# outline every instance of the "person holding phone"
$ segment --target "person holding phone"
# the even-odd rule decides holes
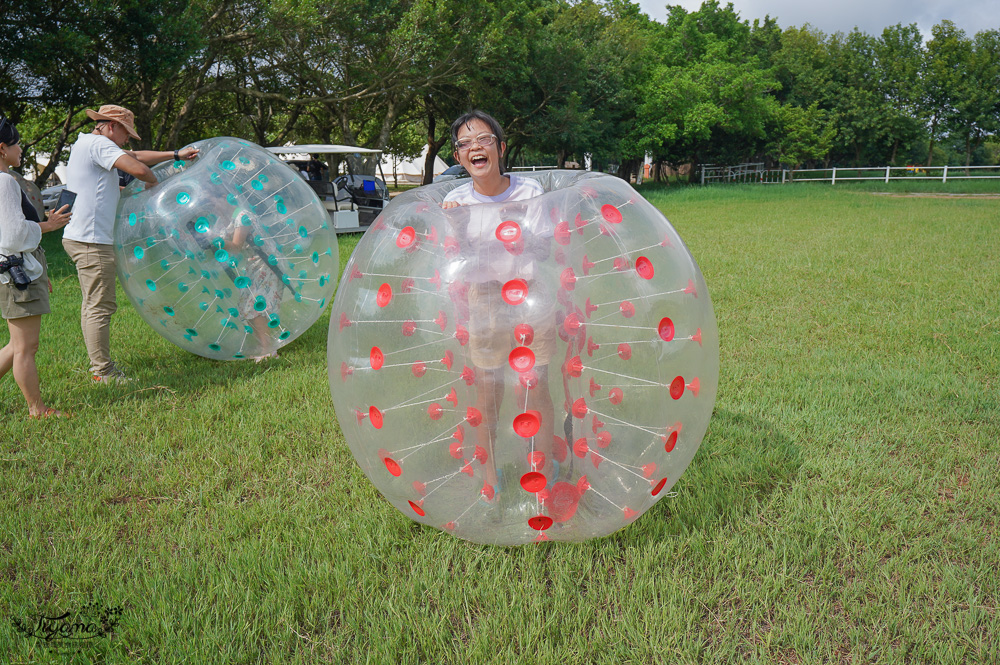
[[[42,234],[62,228],[72,219],[67,205],[50,213],[45,221],[40,220],[37,212],[8,169],[20,166],[22,153],[19,131],[4,117],[0,115],[0,313],[7,322],[10,335],[9,341],[0,351],[0,379],[12,370],[16,382],[28,404],[29,414],[33,418],[60,417],[63,413],[46,405],[41,395],[39,378],[35,358],[40,342],[41,317],[50,312],[49,295],[53,289],[48,273],[44,251],[40,246]]]

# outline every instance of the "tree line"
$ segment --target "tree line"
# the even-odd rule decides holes
[[[947,20],[935,26],[926,42],[915,24],[890,26],[874,37],[859,30],[828,35],[808,25],[782,28],[776,19],[742,20],[731,5],[708,0],[695,12],[669,5],[666,23],[653,22],[628,0],[259,0],[35,0],[10,7],[6,22],[19,28],[0,32],[0,110],[22,127],[27,147],[56,157],[37,179],[43,183],[86,122],[83,109],[118,102],[135,112],[140,149],[162,149],[213,136],[236,135],[266,146],[293,142],[348,143],[412,156],[429,143],[428,166],[436,154],[449,157],[449,122],[460,113],[476,106],[497,115],[508,133],[508,161],[563,164],[589,158],[596,168],[629,176],[650,154],[658,165],[757,162],[769,164],[843,166],[997,162],[1000,127],[1000,29],[985,30],[970,36]]]

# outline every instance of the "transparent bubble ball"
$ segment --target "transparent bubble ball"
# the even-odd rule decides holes
[[[428,186],[398,196],[362,238],[347,265],[332,309],[328,346],[329,383],[338,420],[357,463],[387,500],[409,518],[478,543],[509,545],[549,540],[580,541],[609,534],[630,524],[668,494],[694,456],[707,429],[716,396],[719,368],[718,331],[706,284],[693,257],[663,215],[619,178],[586,172],[554,171],[523,176],[537,179],[546,193],[525,201],[441,209],[443,196],[462,181]]]
[[[137,179],[123,191],[114,230],[114,245],[119,281],[138,313],[159,334],[182,349],[210,359],[229,360],[267,356],[294,340],[315,322],[333,296],[339,264],[336,233],[322,202],[304,180],[271,153],[250,142],[223,136],[194,143],[201,151],[194,160],[162,163],[153,169],[160,183],[151,189]]]

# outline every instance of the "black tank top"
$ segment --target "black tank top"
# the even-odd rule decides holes
[[[22,189],[21,204],[22,212],[26,219],[37,223],[41,223],[37,211],[28,198],[25,192]]]

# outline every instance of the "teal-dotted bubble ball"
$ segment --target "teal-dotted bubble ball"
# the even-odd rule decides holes
[[[218,361],[269,356],[298,337],[318,319],[334,292],[340,264],[336,233],[321,200],[301,177],[267,150],[244,140],[222,136],[193,144],[201,151],[194,160],[166,162],[153,169],[159,184],[150,189],[137,180],[123,191],[115,226],[114,243],[119,280],[139,315],[166,339],[189,352]]]

